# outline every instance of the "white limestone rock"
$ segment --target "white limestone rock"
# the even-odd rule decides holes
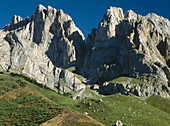
[[[118,77],[121,76],[128,76],[134,78],[141,78],[145,76],[146,81],[159,88],[166,87],[167,94],[170,90],[170,70],[169,66],[170,60],[170,48],[169,44],[170,40],[169,38],[170,34],[170,24],[169,20],[154,14],[150,14],[146,16],[142,16],[137,14],[130,10],[123,14],[122,9],[118,8],[113,8],[111,7],[104,16],[97,29],[93,29],[90,35],[88,36],[86,44],[86,53],[84,61],[84,65],[81,69],[83,74],[90,80],[90,83],[96,83],[100,84]]]
[[[1,30],[0,31],[0,71],[4,71],[8,70],[8,69],[10,65],[10,47],[9,42],[8,44],[5,40],[6,34],[7,33]]]
[[[22,17],[15,15],[14,15],[11,21],[11,25],[16,24],[22,21],[23,20]]]
[[[70,16],[66,14],[61,10],[57,10],[51,7],[46,8],[42,5],[39,5],[30,20],[27,18],[23,20],[18,16],[14,16],[12,20],[10,25],[4,27],[2,33],[0,37],[0,44],[2,48],[0,55],[3,55],[0,60],[0,70],[7,70],[11,72],[23,73],[52,88],[56,88],[64,92],[72,92],[80,90],[85,87],[80,80],[75,77],[73,73],[69,72],[70,71],[63,72],[65,68],[69,67],[76,64],[76,59],[79,58],[79,59],[84,58],[79,54],[82,54],[83,49],[85,45],[84,41],[84,37],[82,33],[75,25]],[[64,80],[64,85],[61,86],[60,80]],[[64,77],[60,76],[64,74]]]

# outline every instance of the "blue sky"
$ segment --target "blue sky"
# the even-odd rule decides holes
[[[136,12],[137,14],[146,15],[149,13],[155,13],[159,15],[169,19],[170,21],[170,0],[139,0],[141,1],[135,0],[2,0],[0,6],[0,29],[5,25],[10,23],[13,16],[14,15],[19,15],[24,18],[28,16],[29,17],[31,16],[39,4],[41,4],[45,6],[46,7],[50,5],[51,6],[57,9],[62,9],[65,13],[70,15],[75,23],[77,27],[79,27],[82,32],[84,33],[85,37],[90,33],[92,28],[97,27],[98,23],[99,23],[109,7],[112,6],[117,7],[121,7],[124,11],[125,12],[130,9]]]

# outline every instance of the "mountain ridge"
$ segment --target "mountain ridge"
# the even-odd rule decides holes
[[[155,93],[165,97],[169,97],[170,85],[169,78],[170,80],[170,71],[169,67],[170,55],[169,51],[170,39],[170,24],[169,20],[154,14],[150,14],[143,16],[137,14],[131,10],[124,13],[121,8],[111,7],[109,8],[97,28],[92,30],[91,34],[88,35],[86,42],[83,34],[75,25],[70,16],[66,14],[61,10],[57,10],[49,6],[46,9],[43,5],[39,5],[29,20],[29,18],[23,19],[19,16],[14,16],[10,24],[6,26],[0,31],[1,35],[0,40],[1,44],[0,49],[1,49],[0,70],[5,70],[11,72],[16,72],[25,74],[50,87],[54,89],[58,89],[63,92],[76,92],[86,88],[86,85],[91,84],[96,84],[100,85],[96,91],[104,94],[104,91],[114,93],[124,93],[122,88],[118,90],[117,86],[110,86],[107,85],[113,85],[108,82],[118,77],[125,76],[138,79],[144,83],[131,89],[138,92],[137,94],[144,92],[152,92],[147,95],[141,95],[144,96],[150,96]],[[75,71],[72,73],[66,69],[75,66]],[[148,88],[144,82],[149,83],[156,88]],[[77,78],[76,74],[80,74],[85,82]],[[106,86],[108,86],[109,90],[104,88]],[[127,92],[135,92],[131,90]],[[160,91],[164,91],[163,95]]]
[[[164,89],[161,87],[165,87],[169,93],[169,80],[170,70],[168,65],[170,56],[169,55],[170,50],[169,49],[170,44],[168,39],[170,35],[170,24],[169,20],[165,19],[154,14],[149,14],[145,17],[138,15],[132,11],[128,11],[124,14],[121,8],[110,7],[99,24],[97,29],[93,29],[91,34],[88,36],[87,40],[85,60],[84,66],[81,68],[84,73],[92,82],[90,83],[103,83],[111,80],[121,76],[125,76],[135,78],[149,83],[154,86],[158,87],[160,89]],[[113,90],[117,90],[116,88],[112,87]]]

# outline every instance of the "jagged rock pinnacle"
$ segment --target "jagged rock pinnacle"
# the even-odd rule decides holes
[[[22,21],[23,20],[22,17],[14,15],[11,21],[11,25],[16,24]]]

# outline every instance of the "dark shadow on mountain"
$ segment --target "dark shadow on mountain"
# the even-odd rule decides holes
[[[64,68],[62,69],[66,69],[73,66],[77,64],[77,62],[81,62],[78,64],[83,64],[79,58],[84,57],[84,53],[83,55],[82,53],[84,49],[85,48],[81,48],[81,44],[82,39],[77,31],[73,32],[70,36],[66,35],[63,35],[63,29],[61,29],[61,24],[62,23],[58,22],[58,18],[57,16],[54,20],[54,21],[50,27],[50,33],[52,33],[54,35],[52,39],[49,47],[45,54],[48,56],[48,57],[52,62],[54,66]],[[74,53],[76,54],[76,60],[75,60],[70,59],[73,57]],[[63,25],[63,26],[66,31],[65,25]],[[68,25],[67,23],[66,25]],[[74,51],[75,48],[75,52]]]
[[[29,23],[29,18],[27,18],[15,24],[11,24],[13,25],[9,24],[2,28],[4,31],[11,31],[17,29],[19,31],[21,28]]]
[[[124,87],[122,84],[115,83],[111,83],[106,86],[100,86],[100,88],[96,91],[100,93],[98,94],[106,95],[121,94],[125,95],[129,95],[129,93]]]
[[[114,79],[121,76],[125,76],[135,78],[138,76],[142,76],[144,74],[151,74],[151,72],[150,67],[146,64],[143,63],[142,60],[144,58],[144,54],[140,53],[137,53],[135,49],[138,49],[139,47],[138,33],[135,30],[136,37],[134,37],[134,40],[135,48],[132,48],[132,45],[130,41],[127,36],[129,36],[132,31],[133,30],[131,25],[127,21],[123,21],[115,27],[115,37],[112,37],[104,41],[95,41],[95,47],[92,52],[98,51],[102,55],[97,55],[98,58],[95,58],[95,61],[93,59],[93,65],[95,62],[96,71],[96,77],[91,80],[93,84],[94,83],[100,84]],[[125,26],[125,29],[123,24],[127,24],[127,29]],[[135,24],[136,26],[139,24]]]

